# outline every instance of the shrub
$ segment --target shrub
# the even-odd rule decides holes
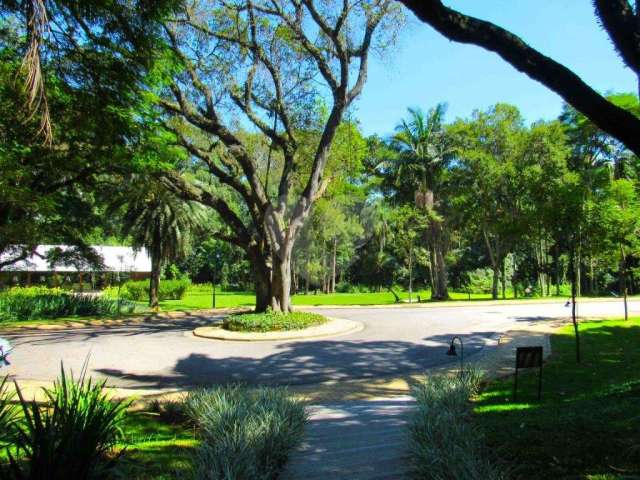
[[[52,388],[44,390],[47,400],[47,405],[41,407],[34,401],[27,401],[17,389],[23,419],[16,424],[15,445],[16,457],[9,453],[10,469],[10,478],[56,478],[83,479],[104,476],[114,466],[115,457],[109,455],[116,443],[122,436],[121,426],[130,402],[110,399],[104,390],[105,381],[94,383],[91,378],[86,378],[86,363],[77,382],[66,375],[62,367],[60,376]]]
[[[180,279],[166,280],[161,280],[158,294],[160,300],[178,300],[183,298],[191,284],[190,279]],[[121,286],[120,293],[120,298],[138,302],[145,302],[149,300],[149,296],[150,280],[143,280],[139,281],[127,281]],[[117,298],[118,294],[118,286],[105,289],[103,295],[112,299]]]
[[[14,443],[13,433],[14,429],[14,424],[16,420],[18,411],[17,407],[14,403],[15,394],[8,387],[8,378],[6,375],[0,383],[0,447],[3,448]]]
[[[318,314],[306,312],[292,312],[288,313],[266,312],[261,313],[248,313],[231,315],[224,320],[223,328],[230,331],[251,332],[262,332],[279,331],[298,330],[322,324],[326,322],[327,318]]]
[[[473,480],[496,480],[505,478],[505,474],[489,461],[483,443],[483,436],[481,431],[471,423],[471,411],[469,397],[478,393],[481,377],[476,371],[467,371],[462,377],[432,376],[414,387],[413,392],[417,402],[417,407],[410,426],[410,451],[414,477],[422,479],[452,480],[462,478]]]
[[[55,318],[69,316],[82,316],[95,315],[100,316],[117,314],[122,312],[129,313],[133,311],[135,306],[129,302],[118,302],[112,299],[69,293],[57,288],[33,287],[24,288],[20,287],[15,287],[0,293],[0,321],[21,321],[40,318]]]
[[[270,388],[248,389],[238,386],[230,386],[215,389],[198,391],[190,394],[185,401],[185,407],[187,414],[196,425],[202,441],[196,452],[194,462],[196,478],[209,480],[222,479],[248,480],[259,479],[276,479],[290,453],[301,441],[307,416],[304,407],[301,402],[289,398],[287,390],[282,388]]]

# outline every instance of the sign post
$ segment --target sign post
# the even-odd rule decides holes
[[[516,351],[516,362],[514,386],[513,399],[515,401],[517,397],[518,379],[518,370],[521,368],[539,368],[538,391],[538,400],[541,399],[543,350],[543,346],[537,346],[535,347],[518,347]]]

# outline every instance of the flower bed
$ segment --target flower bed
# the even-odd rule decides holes
[[[243,332],[263,332],[284,331],[299,330],[323,324],[327,322],[327,318],[318,314],[306,312],[294,312],[286,313],[265,312],[261,313],[249,313],[232,315],[226,318],[223,325],[223,328],[230,331]]]

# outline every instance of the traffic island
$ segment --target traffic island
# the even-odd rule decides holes
[[[321,324],[302,329],[283,331],[253,332],[227,330],[221,325],[196,328],[193,332],[193,336],[215,340],[248,342],[257,341],[276,341],[299,340],[324,337],[331,337],[344,335],[360,331],[365,328],[362,323],[357,321],[327,317],[327,321]]]

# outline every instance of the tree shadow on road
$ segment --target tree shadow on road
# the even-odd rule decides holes
[[[132,388],[178,388],[236,383],[255,385],[300,385],[324,382],[374,378],[410,372],[418,372],[430,367],[459,360],[446,356],[447,344],[455,333],[425,337],[426,344],[401,341],[364,341],[330,340],[294,342],[277,345],[280,351],[260,359],[239,355],[216,359],[201,353],[193,353],[177,361],[170,372],[158,374],[149,374],[105,368],[93,370],[110,379],[112,383]],[[495,336],[495,332],[474,332],[462,336],[465,344],[465,356],[469,356],[481,350],[486,345],[486,339]],[[248,348],[248,344],[238,344],[238,350]]]

